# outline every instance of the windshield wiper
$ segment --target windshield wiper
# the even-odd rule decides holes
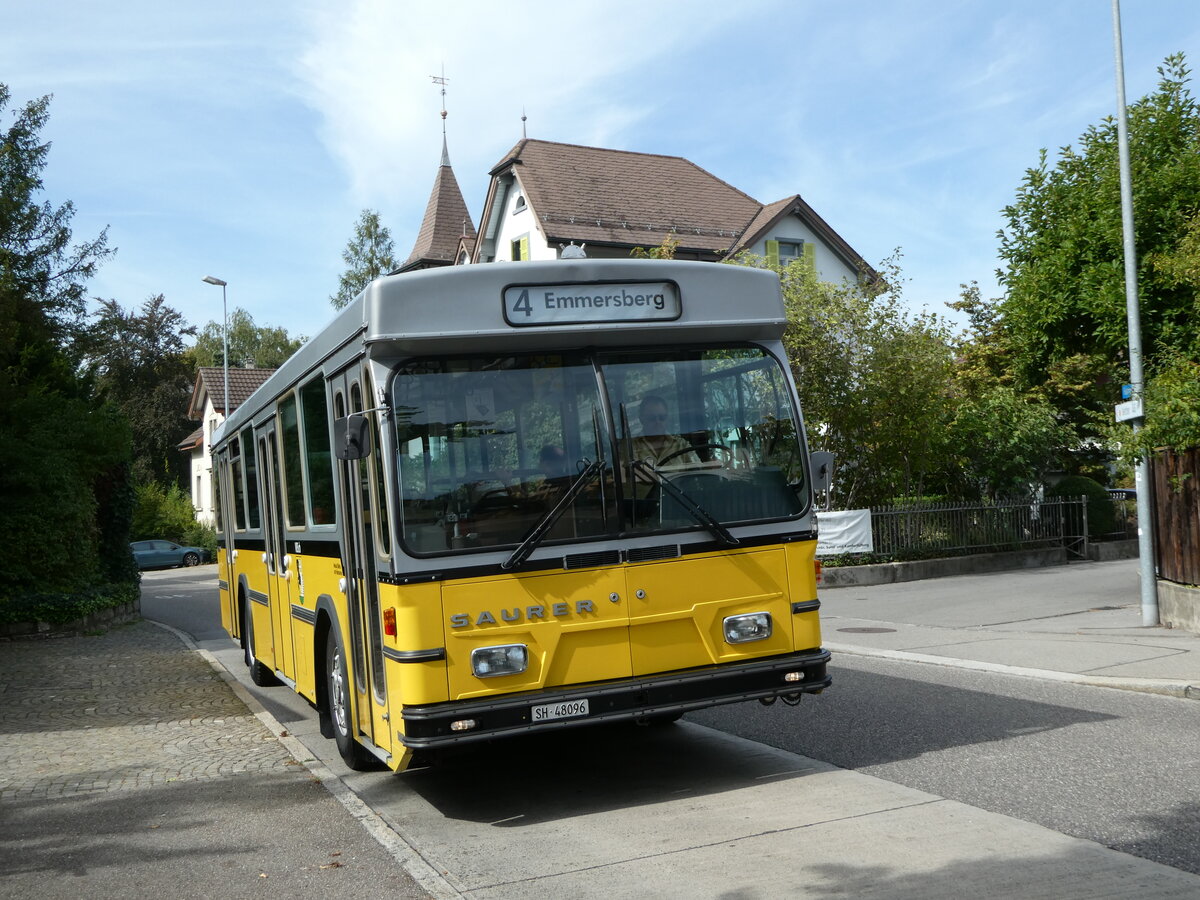
[[[675,500],[698,522],[707,528],[723,546],[731,547],[739,545],[739,541],[714,517],[677,486],[667,479],[651,464],[644,460],[634,460],[631,467],[637,472],[645,472],[667,494]]]
[[[500,567],[505,570],[509,570],[524,561],[541,542],[549,531],[562,515],[574,502],[583,490],[603,469],[602,461],[598,460],[589,463],[572,483],[562,498],[530,531],[521,543]]]

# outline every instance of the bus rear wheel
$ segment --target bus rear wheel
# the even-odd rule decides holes
[[[245,657],[251,679],[254,684],[261,687],[276,686],[280,683],[268,666],[257,659],[254,652],[253,626],[250,606],[248,602],[243,606],[244,613],[243,622],[243,634],[245,642]]]
[[[371,753],[354,739],[352,726],[350,698],[346,662],[341,643],[335,629],[330,629],[326,644],[326,667],[328,710],[333,729],[333,735],[340,755],[349,768],[357,772],[379,768],[380,764]]]

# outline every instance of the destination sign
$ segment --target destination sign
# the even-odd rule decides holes
[[[503,293],[504,315],[509,324],[516,326],[551,326],[615,322],[666,321],[677,319],[681,314],[681,301],[677,285],[671,282],[650,283],[527,285],[507,287]]]

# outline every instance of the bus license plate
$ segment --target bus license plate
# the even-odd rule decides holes
[[[533,706],[531,710],[531,718],[534,723],[566,718],[585,716],[589,715],[589,703],[587,699],[574,700]]]

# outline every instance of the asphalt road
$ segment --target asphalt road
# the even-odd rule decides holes
[[[1166,697],[842,654],[834,657],[834,688],[794,709],[763,710],[755,704],[741,704],[689,714],[688,719],[733,734],[1046,827],[1194,873],[1200,871],[1200,703]]]
[[[987,673],[840,655],[834,660],[834,688],[795,707],[740,704],[689,714],[691,722],[983,809],[1013,817],[1200,875],[1200,704],[1190,701]],[[145,573],[142,614],[185,631],[214,651],[229,641],[220,626],[214,566]],[[282,689],[272,689],[261,698],[281,722],[299,724],[310,713],[303,701]],[[587,752],[588,744],[565,736],[561,746],[542,747],[555,756]]]
[[[144,617],[170,625],[188,634],[197,642],[228,639],[228,635],[221,625],[216,565],[210,564],[192,568],[149,570],[142,573],[142,587],[141,610]]]

